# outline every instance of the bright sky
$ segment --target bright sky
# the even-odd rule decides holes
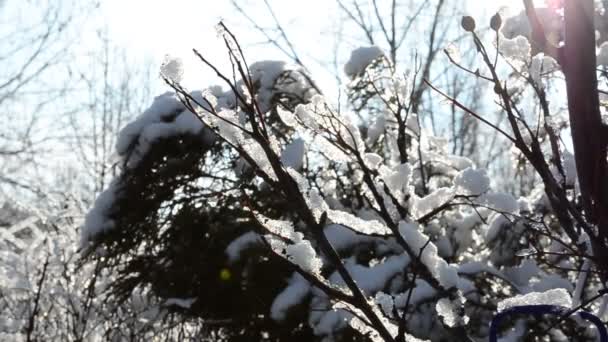
[[[200,79],[211,76],[193,56],[191,49],[196,48],[211,60],[221,65],[225,60],[225,50],[216,35],[214,26],[222,18],[246,46],[246,55],[256,55],[250,61],[266,59],[281,59],[285,57],[275,50],[256,44],[264,41],[233,8],[229,0],[107,0],[102,3],[102,9],[109,26],[111,37],[133,50],[150,56],[160,64],[166,53],[183,59],[185,66],[185,84],[191,88],[203,88],[211,82]],[[289,27],[289,37],[306,58],[319,58],[318,53],[331,54],[331,41],[328,33],[334,29],[337,10],[335,1],[319,0],[294,1],[289,0],[275,0],[270,2],[284,25]],[[486,13],[493,13],[503,7],[510,5],[521,6],[517,0],[447,0],[451,1],[466,1],[471,15],[479,17]],[[245,0],[244,4],[254,4],[249,16],[259,19],[268,16],[262,0]],[[323,68],[319,65],[309,65],[316,77],[320,77],[314,68]],[[323,85],[324,79],[316,80]]]

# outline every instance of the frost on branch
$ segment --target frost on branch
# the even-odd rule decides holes
[[[498,303],[497,309],[499,312],[515,306],[526,305],[543,305],[541,304],[559,306],[569,308],[572,306],[572,299],[570,293],[564,289],[560,288],[544,291],[546,292],[532,292],[524,295],[516,296],[515,297],[506,299]]]
[[[178,83],[182,81],[183,76],[184,72],[184,68],[182,60],[178,58],[172,58],[169,56],[165,56],[165,59],[162,64],[160,70],[162,76],[174,82]]]

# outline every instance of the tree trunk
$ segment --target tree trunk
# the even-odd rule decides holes
[[[564,12],[565,18],[565,41],[562,64],[566,79],[569,114],[577,170],[584,210],[587,220],[598,227],[597,236],[590,237],[599,268],[608,271],[608,171],[606,156],[606,143],[605,130],[602,123],[598,94],[598,84],[596,72],[596,54],[594,20],[594,0],[566,0]]]

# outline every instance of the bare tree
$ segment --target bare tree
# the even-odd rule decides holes
[[[51,116],[60,117],[67,109],[56,106],[59,100],[67,98],[70,90],[70,76],[65,65],[71,61],[70,48],[76,40],[75,29],[84,22],[94,4],[90,2],[54,2],[33,0],[18,3],[5,3],[0,14],[0,62],[5,66],[0,73],[0,118],[4,123],[0,133],[0,181],[2,189],[16,189],[39,195],[41,191],[32,181],[32,177],[40,176],[35,166],[46,159],[41,155],[50,148],[49,142],[58,134],[45,127],[49,122]]]

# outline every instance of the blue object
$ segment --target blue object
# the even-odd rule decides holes
[[[534,315],[551,314],[559,316],[569,313],[572,309],[551,305],[526,305],[522,306],[516,306],[505,310],[495,315],[490,325],[489,340],[491,342],[498,342],[498,326],[504,317],[515,314],[529,314]],[[597,328],[600,342],[608,342],[608,333],[602,321],[595,315],[585,311],[576,312],[580,317],[593,323]]]

